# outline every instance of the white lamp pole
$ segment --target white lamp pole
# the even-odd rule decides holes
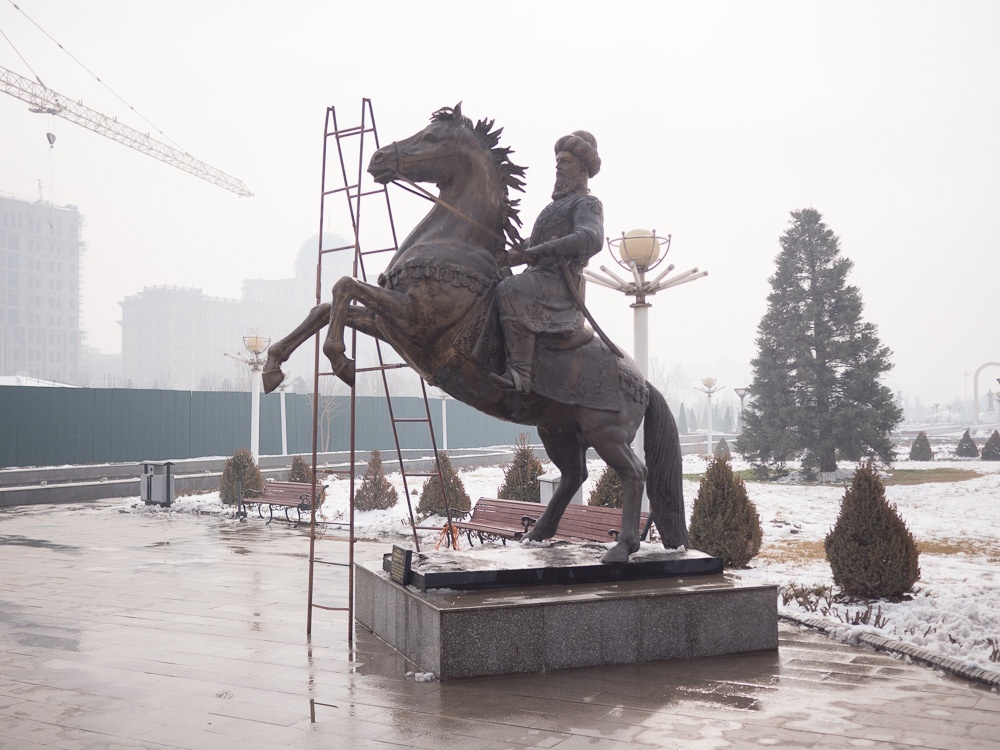
[[[251,373],[251,428],[250,451],[255,462],[259,462],[259,428],[261,377],[262,367],[265,361],[261,356],[267,349],[269,345],[269,339],[257,335],[243,337],[244,347],[253,355],[251,359],[241,355],[227,353],[223,355],[249,365]]]
[[[287,438],[286,400],[286,390],[289,378],[286,376],[285,380],[279,385],[280,403],[281,433],[282,447],[282,455],[288,455]]]
[[[608,246],[619,265],[631,273],[631,280],[625,280],[605,266],[600,266],[601,274],[584,268],[583,274],[591,281],[601,286],[619,291],[636,299],[631,305],[634,312],[634,359],[644,379],[649,379],[648,312],[651,305],[645,298],[661,291],[707,276],[707,272],[693,268],[670,279],[666,278],[675,267],[671,264],[650,281],[646,281],[646,273],[659,265],[669,250],[671,241],[670,234],[664,239],[656,235],[656,230],[634,229],[613,240],[607,237]],[[634,449],[640,456],[644,456],[643,432],[640,426],[634,441]],[[643,494],[643,509],[648,510],[648,498]]]
[[[740,400],[740,409],[737,421],[737,432],[741,434],[743,426],[743,421],[744,399],[749,391],[749,389],[745,387],[742,387],[733,389]]]
[[[695,390],[699,390],[707,395],[708,404],[707,423],[707,455],[711,458],[713,454],[712,449],[713,438],[712,429],[712,404],[711,399],[713,394],[721,389],[721,387],[716,387],[716,379],[711,377],[707,377],[702,380],[703,388],[695,388]]]

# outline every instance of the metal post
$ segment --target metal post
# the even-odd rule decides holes
[[[259,430],[260,408],[261,372],[260,363],[255,360],[251,367],[252,402],[251,407],[251,452],[255,463],[259,463]]]
[[[712,390],[708,390],[707,393],[708,410],[707,417],[707,454],[710,458],[713,456],[712,447],[713,440],[712,413]]]
[[[442,419],[442,449],[446,452],[448,449],[448,439],[447,416],[447,410],[446,406],[448,398],[447,395],[442,392],[442,407],[441,411]]]
[[[644,380],[648,380],[649,373],[648,354],[648,315],[651,305],[645,301],[645,296],[638,296],[636,302],[631,305],[634,310],[634,345],[633,350],[636,363]],[[633,442],[633,449],[641,460],[645,460],[644,431],[643,423],[640,424]],[[644,485],[642,496],[641,511],[649,512],[649,501]]]
[[[286,391],[284,384],[279,388],[280,398],[281,437],[282,451],[282,455],[288,455],[287,436],[286,403],[285,395]]]

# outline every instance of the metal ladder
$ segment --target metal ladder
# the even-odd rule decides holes
[[[372,153],[380,147],[371,101],[362,99],[361,125],[340,128],[335,107],[327,107],[323,143],[323,160],[316,281],[316,301],[319,305],[330,292],[322,287],[324,259],[352,252],[352,276],[363,282],[369,281],[366,260],[397,251],[398,243],[387,186],[376,183],[366,175],[365,166]],[[395,444],[415,550],[421,551],[409,488],[411,479],[438,477],[448,518],[444,533],[450,545],[457,544],[427,393],[426,383],[419,379],[423,405],[423,416],[397,417],[387,374],[390,370],[409,369],[406,364],[386,362],[380,340],[375,339],[377,365],[356,368],[356,376],[371,372],[380,372]],[[353,644],[353,621],[356,465],[357,386],[350,392],[350,504],[348,522],[328,525],[347,527],[348,537],[330,537],[335,541],[347,542],[349,546],[347,563],[319,558],[316,554],[316,539],[327,539],[325,534],[318,534],[315,503],[310,517],[307,635],[312,633],[313,610],[348,611],[348,642]],[[407,471],[399,426],[426,424],[435,461],[435,472]],[[325,606],[314,601],[316,564],[348,567],[348,607]],[[314,483],[318,481],[318,435],[321,379],[335,377],[321,351],[320,333],[315,336],[313,440],[312,464]],[[324,248],[324,231],[331,214],[338,210],[338,226],[351,226],[354,240],[348,244]],[[362,233],[362,208],[366,217],[373,210],[383,211],[383,223],[374,222],[374,227],[388,233],[384,238],[368,231],[370,218]],[[351,329],[351,352],[357,362],[358,332]],[[357,158],[357,173],[348,174],[348,164]]]

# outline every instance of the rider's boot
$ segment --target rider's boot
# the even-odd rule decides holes
[[[531,332],[518,326],[508,328],[505,333],[507,356],[506,370],[501,374],[491,373],[490,378],[493,384],[505,390],[514,390],[530,394],[535,344],[535,335]]]

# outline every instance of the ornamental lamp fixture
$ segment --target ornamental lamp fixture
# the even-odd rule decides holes
[[[661,258],[661,246],[662,238],[658,237],[654,231],[642,229],[634,229],[623,233],[620,240],[608,241],[612,246],[616,244],[621,265],[628,269],[633,262],[640,272],[645,272],[659,264]],[[662,253],[664,257],[669,250],[670,238],[669,234],[665,241],[666,246]]]

